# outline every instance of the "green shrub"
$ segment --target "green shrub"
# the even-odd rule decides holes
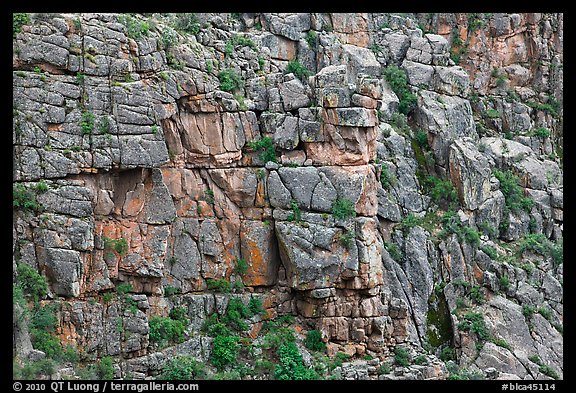
[[[209,315],[203,323],[202,330],[206,332],[210,337],[222,336],[226,336],[231,334],[230,329],[224,323],[219,320],[219,316],[215,313],[210,315]]]
[[[182,343],[185,339],[184,333],[185,329],[185,326],[183,322],[179,320],[174,320],[167,317],[155,316],[150,319],[149,323],[150,331],[149,335],[150,341],[160,343],[160,345],[164,345],[170,342],[177,343]]]
[[[40,180],[36,185],[36,191],[39,193],[44,193],[48,191],[48,186],[45,182],[44,180]]]
[[[15,38],[17,34],[17,33],[21,32],[21,30],[22,26],[28,23],[30,19],[30,14],[28,13],[13,13],[13,38]]]
[[[423,131],[424,130],[419,129],[415,134],[414,138],[419,145],[423,148],[427,148],[429,147],[428,142],[428,136],[427,132]]]
[[[425,355],[419,355],[415,358],[414,359],[414,364],[420,365],[424,365],[428,364],[428,363],[427,359]]]
[[[483,234],[487,235],[490,239],[494,239],[498,237],[498,229],[486,222],[485,221],[478,224],[477,223],[478,228]]]
[[[248,264],[245,259],[237,258],[236,260],[236,264],[234,270],[235,272],[241,276],[243,276],[247,273],[248,269]]]
[[[46,330],[30,329],[31,341],[34,348],[41,351],[45,353],[47,357],[52,358],[58,356],[62,354],[62,346],[59,338],[52,333]]]
[[[405,71],[394,65],[389,65],[384,71],[384,76],[392,89],[399,99],[399,110],[401,113],[406,115],[410,113],[412,109],[416,106],[417,98],[410,90],[408,86],[408,80]]]
[[[231,289],[231,285],[230,282],[224,279],[208,279],[207,282],[207,286],[209,290],[213,290],[217,292],[224,293],[229,293]]]
[[[311,48],[315,48],[317,43],[317,35],[315,31],[313,30],[309,30],[306,35],[305,40],[306,38],[306,41]]]
[[[482,314],[473,312],[468,312],[463,316],[463,320],[458,324],[458,329],[462,331],[469,331],[475,333],[479,339],[484,340],[488,340],[490,337]]]
[[[486,110],[485,114],[488,118],[493,119],[498,118],[500,117],[500,113],[497,110],[493,109],[490,109]]]
[[[382,186],[385,190],[387,190],[392,186],[396,184],[397,180],[392,174],[391,175],[388,168],[385,164],[381,166],[380,178],[380,182]]]
[[[347,249],[351,249],[349,248],[352,247],[355,237],[355,231],[351,230],[343,230],[338,236],[341,245]]]
[[[19,209],[18,208],[22,209],[26,211],[39,211],[43,208],[38,201],[35,192],[31,189],[22,184],[17,184],[13,186],[13,208]]]
[[[170,286],[166,286],[164,289],[164,294],[166,297],[170,297],[181,293],[181,289],[176,287]]]
[[[511,351],[513,350],[513,349],[509,343],[505,340],[500,338],[495,338],[491,340],[491,342],[500,347],[505,348]]]
[[[526,251],[531,251],[543,255],[548,255],[553,247],[552,243],[547,238],[544,234],[540,233],[535,234],[526,234],[520,241],[518,245],[518,254],[521,255]]]
[[[333,202],[332,207],[332,213],[335,219],[346,219],[356,217],[355,205],[352,201],[344,197],[345,198],[338,198]]]
[[[552,311],[550,308],[544,307],[539,307],[537,311],[540,314],[546,319],[549,321],[553,320],[552,319]]]
[[[19,263],[17,266],[18,282],[24,293],[32,298],[36,303],[39,300],[44,298],[48,293],[48,284],[45,277],[38,273],[35,269],[24,263]]]
[[[526,319],[528,319],[532,317],[536,311],[536,308],[530,305],[526,304],[525,303],[522,307],[522,313]]]
[[[539,371],[543,374],[548,376],[556,380],[560,379],[560,378],[557,372],[549,366],[544,364],[539,366]]]
[[[123,283],[116,286],[116,290],[120,295],[124,296],[126,295],[133,290],[133,288],[132,284],[128,283]]]
[[[405,348],[401,347],[396,347],[394,351],[394,359],[395,361],[399,366],[406,367],[410,366],[411,358],[410,354],[408,352]]]
[[[200,23],[198,21],[197,17],[195,13],[178,13],[175,22],[175,29],[181,31],[187,32],[195,35],[199,33],[201,29]]]
[[[163,367],[159,379],[164,380],[194,380],[206,378],[206,369],[204,364],[198,361],[191,356],[185,355],[180,355],[170,359]]]
[[[294,342],[289,342],[281,345],[278,351],[279,363],[275,370],[275,378],[278,380],[309,380],[316,379],[317,376],[314,370],[308,369],[304,366],[303,358]]]
[[[438,205],[443,205],[448,206],[453,204],[458,201],[458,195],[456,190],[450,180],[444,180],[434,176],[429,176],[425,178],[423,183],[424,187],[427,191],[431,197],[432,201]]]
[[[149,23],[146,21],[142,21],[132,16],[127,14],[123,14],[118,17],[118,21],[123,24],[126,28],[128,37],[132,38],[136,40],[148,35],[150,27]]]
[[[56,362],[49,358],[46,358],[35,361],[26,362],[21,368],[15,360],[13,360],[13,378],[21,380],[31,380],[40,379],[41,376],[51,376],[56,370]]]
[[[492,259],[494,260],[498,258],[498,253],[495,247],[488,245],[484,245],[480,247],[481,250]]]
[[[495,169],[493,173],[500,183],[500,189],[504,195],[506,205],[509,209],[514,211],[523,210],[530,212],[533,205],[533,201],[531,198],[523,196],[523,191],[520,185],[519,179],[509,170],[504,172]]]
[[[287,220],[292,222],[293,221],[300,222],[301,220],[301,211],[297,201],[293,200],[291,200],[290,205],[292,212],[288,215]]]
[[[551,244],[550,250],[550,254],[552,258],[553,265],[556,267],[563,263],[563,239],[559,239],[554,243]]]
[[[173,320],[181,321],[185,323],[187,323],[188,319],[188,311],[186,307],[184,306],[178,306],[180,307],[175,307],[171,309],[169,313],[169,317]]]
[[[396,112],[392,116],[389,122],[389,123],[397,133],[407,135],[409,135],[411,129],[408,123],[408,120],[405,114]]]
[[[470,288],[469,295],[471,299],[471,300],[480,305],[484,303],[485,302],[484,295],[482,291],[480,286],[473,286]]]
[[[229,92],[243,88],[243,82],[241,78],[234,70],[230,69],[224,69],[218,73],[218,77],[220,82],[219,88],[223,91]]]
[[[106,356],[101,358],[97,364],[97,372],[99,379],[104,380],[112,380],[114,377],[113,358],[110,356]]]
[[[507,291],[509,289],[511,284],[510,283],[509,277],[506,275],[502,275],[499,279],[499,286],[503,291]]]
[[[443,347],[438,358],[446,362],[450,360],[455,360],[455,353],[454,348],[448,346],[444,346],[446,347]]]
[[[312,72],[309,70],[296,59],[290,60],[285,71],[285,74],[293,73],[297,78],[304,82],[305,82],[308,77],[312,75]]]
[[[478,247],[480,243],[480,235],[476,230],[469,226],[465,226],[463,230],[463,236],[466,242],[475,247]]]
[[[401,254],[400,250],[396,244],[391,242],[384,242],[384,246],[387,251],[392,259],[397,262],[400,262],[402,258],[402,254]]]
[[[408,230],[416,226],[421,225],[423,221],[422,218],[421,218],[417,216],[413,213],[409,213],[406,217],[403,218],[399,224],[397,224],[396,228],[401,230],[401,231],[406,233]]]
[[[532,131],[532,134],[537,137],[542,138],[548,138],[550,135],[550,130],[544,127],[540,127]]]
[[[248,303],[248,308],[249,310],[252,315],[256,315],[263,314],[265,311],[261,300],[255,297],[251,297]]]
[[[268,137],[264,137],[259,140],[246,143],[249,148],[255,151],[259,151],[259,159],[264,162],[272,161],[273,162],[277,162],[277,158],[272,138]]]
[[[378,374],[381,375],[386,375],[391,373],[392,372],[392,368],[389,363],[386,362],[381,364],[378,370]]]
[[[161,36],[161,40],[163,48],[166,49],[170,48],[176,45],[178,41],[178,37],[176,32],[175,30],[167,26],[162,29]]]
[[[222,320],[225,323],[229,326],[238,331],[243,331],[248,330],[249,325],[243,320],[250,317],[253,315],[250,309],[238,298],[231,298],[228,303],[227,310]]]
[[[117,239],[113,239],[105,237],[103,237],[104,244],[104,248],[110,250],[112,250],[116,251],[119,255],[124,256],[127,254],[128,250],[128,243],[126,239],[124,238]]]
[[[545,112],[550,114],[554,117],[558,116],[560,108],[559,102],[552,97],[549,97],[547,103],[540,103],[532,101],[526,102],[526,105],[534,109]]]
[[[240,338],[236,336],[216,336],[213,341],[213,345],[211,357],[212,364],[220,370],[224,368],[227,365],[236,363],[239,350],[239,342]]]
[[[326,344],[322,341],[322,337],[320,331],[316,330],[312,330],[307,333],[306,338],[304,342],[304,344],[309,350],[324,352],[326,349]]]

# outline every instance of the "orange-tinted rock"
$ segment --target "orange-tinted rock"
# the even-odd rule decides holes
[[[280,263],[274,233],[274,229],[272,225],[267,225],[259,221],[244,220],[241,224],[240,231],[240,244],[242,257],[248,264],[248,269],[243,278],[244,284],[248,286],[266,286],[275,285],[277,278],[278,268]]]

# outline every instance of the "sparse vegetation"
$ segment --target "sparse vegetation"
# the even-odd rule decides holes
[[[162,347],[170,343],[182,343],[185,339],[184,332],[186,327],[183,321],[179,320],[175,320],[169,317],[154,316],[149,320],[150,334],[149,332],[150,341],[158,343]]]
[[[268,137],[264,137],[259,140],[246,143],[249,148],[255,151],[259,151],[258,157],[261,161],[266,162],[270,161],[277,162],[277,158],[272,138]]]
[[[295,200],[291,200],[290,205],[292,212],[288,215],[287,220],[293,222],[293,221],[298,222],[302,221],[301,220],[301,211],[297,201]]]
[[[533,206],[534,202],[531,198],[523,196],[523,191],[518,178],[514,173],[509,170],[505,172],[498,170],[494,170],[493,175],[500,181],[500,189],[504,195],[506,205],[510,210],[515,211],[523,210],[530,212]]]
[[[93,113],[87,110],[83,112],[81,120],[79,124],[84,135],[89,135],[93,132],[95,124],[95,117]]]
[[[113,250],[121,256],[126,256],[129,248],[127,240],[125,238],[113,239],[106,237],[101,238],[104,242],[104,249],[111,250]]]
[[[286,68],[285,74],[293,73],[297,78],[304,82],[305,82],[308,77],[312,75],[312,72],[309,70],[296,59],[290,60]]]
[[[13,38],[15,38],[17,34],[17,33],[21,32],[22,26],[23,26],[29,22],[30,18],[30,14],[28,13],[13,13]]]
[[[394,359],[395,361],[399,366],[406,367],[410,366],[411,360],[410,354],[408,352],[405,348],[398,346],[397,346],[394,351]]]
[[[405,115],[409,114],[416,105],[417,99],[415,95],[410,90],[408,86],[408,80],[405,71],[395,65],[389,65],[384,71],[384,76],[390,86],[399,99],[399,111]]]
[[[463,316],[463,320],[458,324],[458,329],[464,331],[469,331],[476,334],[480,340],[488,340],[490,337],[482,314],[474,312],[468,312]]]
[[[173,358],[169,359],[162,369],[159,379],[164,380],[194,380],[206,378],[206,372],[205,365],[201,362],[198,361],[191,356],[185,355],[180,355]]]
[[[128,14],[123,14],[118,16],[118,21],[123,24],[126,28],[128,37],[138,40],[144,36],[147,36],[150,29],[150,24],[146,21],[140,20]]]
[[[231,284],[228,280],[222,279],[208,279],[207,282],[207,286],[209,290],[213,290],[217,292],[224,293],[229,293],[231,289]]]
[[[384,242],[384,246],[387,251],[392,259],[397,262],[400,262],[402,258],[402,254],[401,254],[400,250],[396,244],[391,242]]]
[[[304,342],[304,344],[309,350],[324,352],[326,349],[326,345],[322,340],[321,334],[320,331],[316,330],[312,330],[307,333],[306,338]]]
[[[342,245],[347,249],[350,249],[354,241],[355,236],[355,232],[352,230],[343,230],[339,235],[339,240]]]
[[[332,207],[332,213],[335,219],[347,219],[351,218],[356,217],[355,205],[352,201],[344,197],[345,198],[338,198],[333,202]]]
[[[224,91],[229,92],[243,88],[243,82],[240,76],[234,70],[230,69],[224,69],[218,73],[218,77],[220,82],[220,87],[219,85],[220,90]]]
[[[176,18],[174,26],[176,30],[185,32],[190,33],[195,35],[200,32],[201,26],[195,13],[179,13]]]

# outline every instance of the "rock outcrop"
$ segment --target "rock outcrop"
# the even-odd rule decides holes
[[[252,379],[279,377],[280,370],[261,372],[254,362],[269,355],[269,334],[292,314],[300,357],[309,370],[342,379],[563,378],[563,185],[562,148],[563,14],[79,14],[14,14],[13,69],[13,172],[14,360],[19,366],[50,357],[61,365],[51,378],[62,378],[68,371],[80,379],[92,364],[110,364],[110,378],[139,379],[158,377],[174,357],[187,357],[209,365],[207,375]],[[223,337],[250,348],[239,363],[222,367],[219,346]],[[322,360],[306,338],[314,330],[331,358],[348,359],[318,372]],[[213,332],[214,320],[239,329],[241,338]],[[42,337],[36,315],[48,310],[54,319]],[[239,301],[263,310],[229,314]],[[77,353],[76,364],[60,353],[64,350]]]

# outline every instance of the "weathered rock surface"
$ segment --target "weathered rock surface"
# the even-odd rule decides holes
[[[149,379],[159,377],[170,360],[183,355],[202,363],[214,375],[214,337],[206,330],[212,314],[225,322],[228,305],[234,297],[253,307],[261,302],[264,312],[244,318],[248,329],[240,332],[246,378],[271,378],[272,372],[260,374],[250,356],[263,358],[279,348],[262,348],[267,321],[288,313],[297,316],[293,328],[307,368],[320,359],[301,343],[309,330],[317,329],[330,357],[339,352],[354,356],[332,372],[332,379],[445,379],[450,375],[496,379],[563,379],[563,14],[492,14],[278,13],[138,14],[64,13],[15,16],[13,50],[13,279],[17,295],[13,309],[13,346],[15,365],[51,357],[39,343],[31,321],[38,316],[25,265],[47,280],[47,289],[38,300],[55,314],[56,326],[48,333],[79,351],[83,368],[110,355],[114,378]],[[157,323],[181,314],[184,327],[178,340],[158,341]],[[497,181],[495,170],[511,171],[518,179],[517,187]],[[60,365],[52,377],[78,378],[76,366]],[[385,69],[394,64],[406,77],[387,81]],[[405,351],[411,363],[405,368],[393,362],[396,351]],[[240,377],[234,363],[216,377]],[[413,93],[414,107],[405,103]]]

